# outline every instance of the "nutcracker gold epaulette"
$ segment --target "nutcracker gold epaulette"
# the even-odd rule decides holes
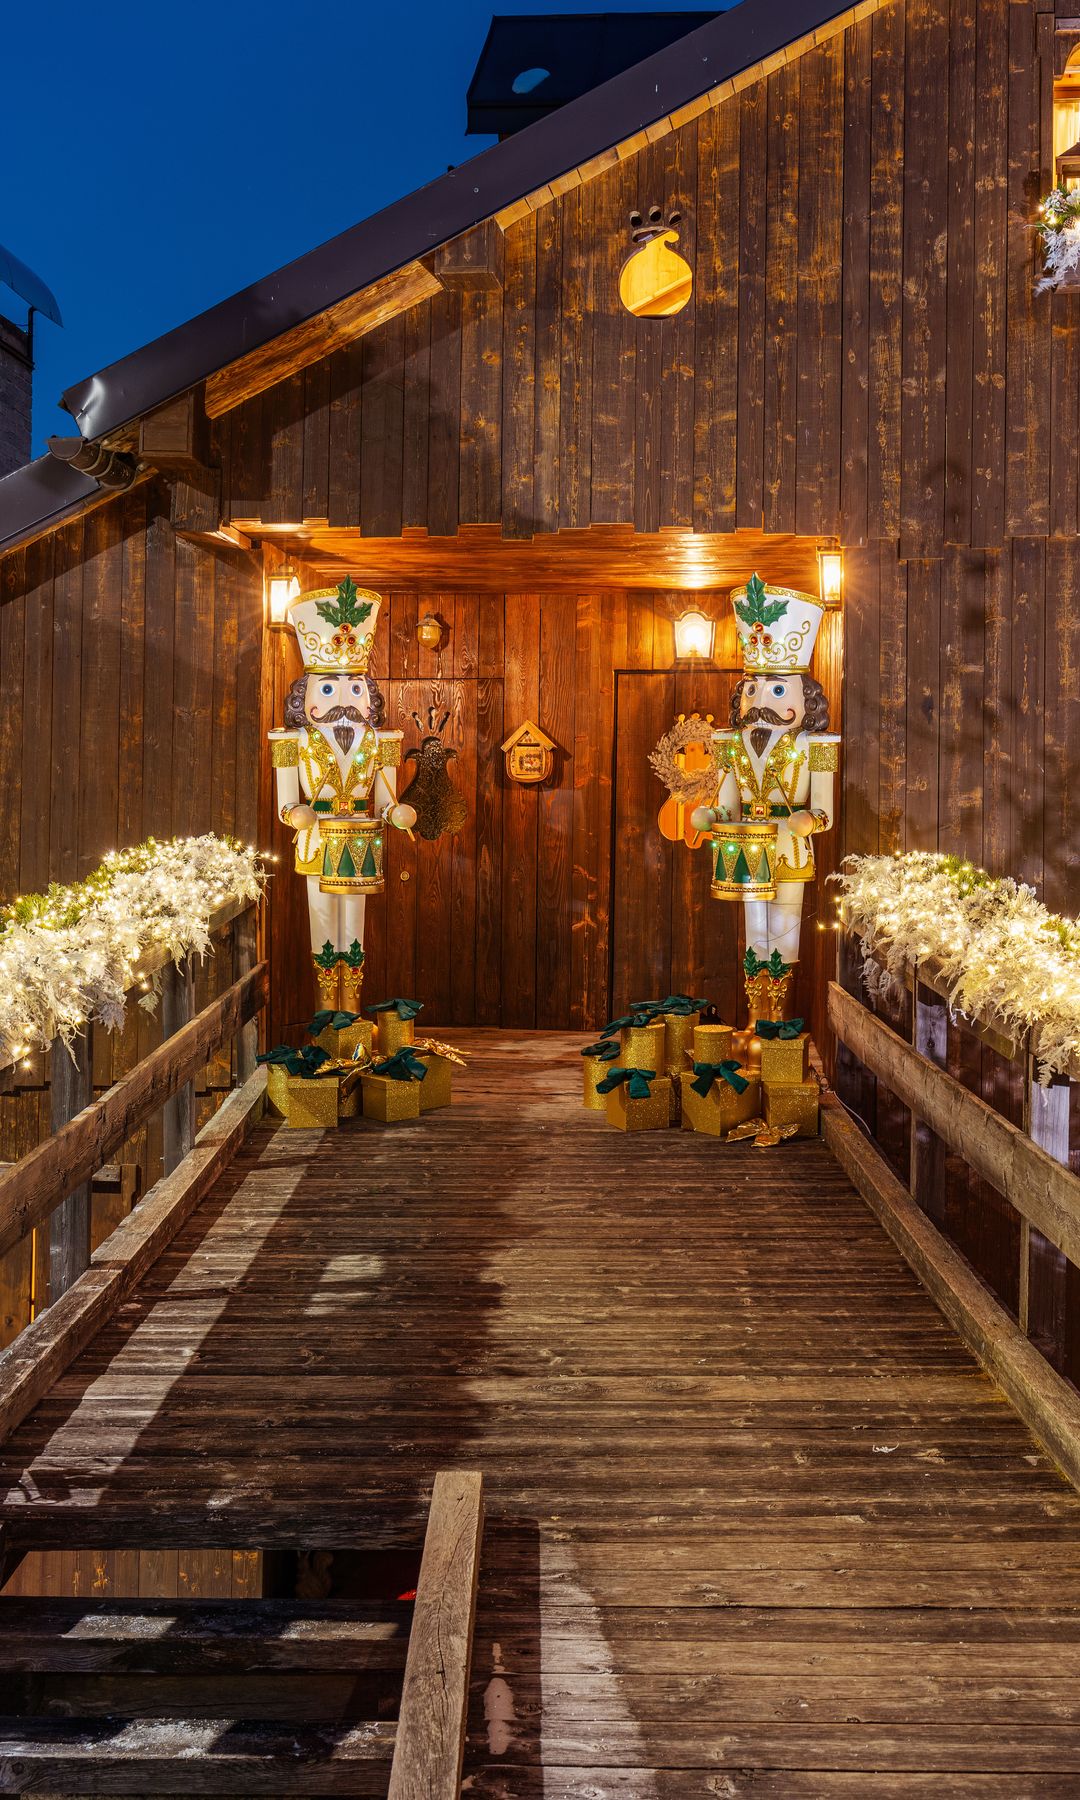
[[[733,730],[722,732],[714,732],[712,742],[712,754],[714,763],[720,768],[730,768],[734,766],[734,761],[740,747],[740,741],[738,733]]]
[[[385,735],[380,734],[376,759],[378,767],[399,767],[401,762],[402,733],[394,733]]]
[[[836,772],[838,768],[838,754],[839,740],[833,736],[829,738],[811,738],[809,746],[809,767],[811,772]]]
[[[273,768],[289,768],[298,766],[299,760],[298,740],[294,737],[284,738],[276,737],[271,739],[271,762]]]

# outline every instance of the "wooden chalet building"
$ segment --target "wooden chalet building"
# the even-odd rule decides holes
[[[65,394],[77,437],[0,483],[3,884],[15,892],[88,871],[110,845],[211,826],[287,850],[271,806],[265,743],[294,663],[263,622],[263,571],[289,552],[307,579],[348,572],[390,596],[375,657],[395,721],[444,703],[470,820],[458,840],[395,849],[386,902],[369,927],[369,991],[421,992],[438,1022],[594,1027],[631,991],[704,986],[734,1007],[734,911],[710,906],[654,831],[660,791],[643,757],[678,710],[724,710],[731,676],[690,674],[675,662],[672,621],[692,591],[718,618],[717,671],[735,664],[726,592],[751,572],[814,590],[819,544],[844,547],[845,600],[817,652],[844,742],[840,828],[822,843],[834,863],[845,850],[941,845],[1038,884],[1051,907],[1076,897],[1077,638],[1080,364],[1074,295],[1037,296],[1036,200],[1053,182],[1054,79],[1080,38],[1076,20],[1007,0],[951,11],[939,0],[867,0],[841,14],[811,0],[748,1]],[[680,212],[679,247],[694,271],[690,303],[673,318],[633,318],[618,298],[632,211]],[[302,927],[302,894],[286,873],[271,905],[275,1030],[297,1025],[310,1009],[283,948]],[[504,781],[498,745],[527,717],[559,744],[557,780],[533,792]],[[820,972],[810,960],[802,999],[824,1044]],[[428,610],[445,621],[439,650],[419,647],[414,624]]]
[[[410,1138],[366,1136],[362,1218],[346,1131],[309,1156],[257,1133],[170,1250],[165,1234],[74,1348],[18,1364],[24,1402],[1,1412],[0,1553],[99,1544],[106,1586],[133,1545],[144,1554],[143,1594],[245,1593],[261,1552],[304,1530],[308,1547],[366,1544],[383,1490],[399,1525],[436,1470],[483,1468],[489,1499],[467,1790],[478,1795],[972,1796],[1064,1798],[1080,1777],[1078,1503],[1053,1464],[1080,1483],[1080,1217],[1061,1082],[1051,1093],[1057,1137],[1027,1187],[1010,1160],[1022,1129],[1050,1144],[1026,1063],[948,1031],[951,1105],[994,1103],[985,1139],[935,1112],[931,1142],[903,1043],[887,1083],[836,1044],[836,945],[825,879],[847,853],[940,848],[1034,885],[1050,909],[1080,912],[1080,297],[1042,291],[1038,210],[1080,128],[1080,21],[1065,0],[741,0],[553,110],[522,104],[497,145],[65,393],[72,433],[0,482],[0,901],[89,873],[111,847],[213,829],[280,855],[260,927],[270,983],[263,1042],[297,1041],[314,1008],[305,897],[274,802],[267,739],[301,664],[291,636],[268,628],[267,581],[288,560],[305,588],[352,578],[385,597],[372,664],[394,726],[441,713],[467,820],[458,834],[389,843],[386,890],[368,905],[365,997],[417,995],[436,1029],[484,1028],[469,1100]],[[648,752],[680,712],[726,715],[738,665],[729,591],[751,575],[813,593],[825,549],[843,552],[843,602],[826,613],[814,661],[841,739],[838,824],[820,843],[796,989],[827,1073],[876,1134],[891,1173],[834,1102],[828,1140],[707,1161],[707,1139],[590,1139],[570,1101],[580,1040],[639,994],[705,993],[742,1024],[739,909],[711,902],[706,865],[663,839]],[[384,1792],[350,1765],[318,1782],[200,1763],[197,1742],[167,1736],[138,1747],[157,1793],[188,1757],[193,1792]],[[94,1792],[138,1791],[90,1736],[0,1752],[0,1792],[60,1792],[68,1749]],[[649,216],[676,232],[690,297],[667,317],[624,305],[624,269]],[[41,1063],[2,1078],[0,1159],[14,1162],[49,1132]],[[717,625],[712,659],[679,660],[673,624],[691,606]],[[146,1016],[93,1065],[99,1091],[148,1048]],[[512,781],[502,751],[530,723],[549,779]],[[689,1677],[753,1678],[781,1644],[742,1715]],[[954,1337],[958,1325],[1051,1453],[1038,1452]],[[870,1198],[950,1321],[945,1324],[859,1203],[848,1177]],[[7,1339],[37,1275],[26,1246],[3,1290]],[[903,1033],[945,1064],[945,1013],[921,1040],[919,983]],[[877,1655],[873,1737],[856,1691],[867,1646]],[[47,1563],[44,1586],[83,1593],[100,1577]],[[647,1685],[667,1651],[664,1728]],[[363,1305],[332,1311],[363,1262]],[[281,1433],[280,1486],[268,1476],[267,1437]],[[138,1668],[174,1677],[165,1647]],[[808,1664],[785,1622],[800,1607]],[[231,1550],[231,1574],[195,1559]]]

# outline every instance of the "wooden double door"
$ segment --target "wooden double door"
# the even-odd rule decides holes
[[[616,676],[612,852],[611,1006],[618,1014],[633,1000],[681,992],[708,996],[732,1019],[739,987],[738,948],[739,906],[711,898],[708,844],[693,851],[683,842],[673,844],[662,836],[657,818],[666,794],[648,762],[648,752],[681,713],[712,714],[717,724],[725,723],[738,670],[620,671]]]

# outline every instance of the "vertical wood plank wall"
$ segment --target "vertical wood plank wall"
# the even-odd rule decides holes
[[[433,843],[389,833],[385,892],[367,903],[365,1000],[403,994],[425,1000],[424,1023],[595,1030],[646,986],[659,993],[675,978],[692,983],[717,970],[716,938],[729,947],[731,967],[709,982],[709,997],[731,1009],[742,1003],[735,969],[736,909],[709,899],[706,880],[689,875],[690,850],[660,841],[655,821],[666,792],[647,767],[647,753],[677,713],[701,702],[723,720],[738,673],[735,634],[727,595],[615,590],[593,593],[388,593],[371,669],[386,695],[388,723],[404,728],[406,749],[420,740],[412,713],[450,712],[443,741],[457,753],[448,770],[469,809],[462,832]],[[291,833],[273,821],[267,804],[264,828],[279,855],[271,911],[272,1029],[297,1038],[315,1007],[315,992],[308,959],[295,953],[307,930],[303,879],[291,873]],[[558,745],[554,775],[543,786],[523,787],[508,778],[499,745],[525,718],[532,718]],[[713,672],[675,674],[673,620],[692,602],[720,619]],[[820,946],[815,926],[823,875],[834,866],[829,838],[821,838],[818,891],[806,903],[804,1004],[814,1009]],[[833,616],[823,626],[818,667],[839,722],[840,620]],[[293,644],[283,638],[275,649],[275,677],[267,689],[267,709],[280,724],[285,690],[301,666]],[[627,890],[642,896],[642,915],[633,935],[612,935],[612,868]],[[656,680],[649,705],[623,708],[615,741],[618,672],[648,672]],[[692,892],[699,894],[703,918],[686,939],[686,958],[671,961],[671,906],[687,905]],[[430,610],[447,626],[440,652],[422,650],[415,637],[416,618]],[[614,843],[616,749],[624,783],[632,777],[641,805],[620,810],[619,843]],[[662,909],[645,864],[665,883]],[[411,772],[404,764],[398,790],[405,792]]]

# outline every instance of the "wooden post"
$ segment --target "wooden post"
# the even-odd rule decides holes
[[[1025,1080],[1022,1125],[1030,1138],[1058,1162],[1068,1167],[1070,1151],[1070,1083],[1066,1077],[1054,1077],[1046,1087],[1037,1082],[1035,1059],[1029,1050],[1025,1058]],[[1021,1329],[1027,1334],[1034,1328],[1031,1313],[1033,1260],[1042,1265],[1052,1287],[1058,1269],[1049,1269],[1050,1262],[1058,1266],[1063,1280],[1065,1258],[1037,1232],[1032,1237],[1032,1226],[1021,1216],[1018,1318]],[[1040,1335],[1035,1321],[1035,1336]]]
[[[910,1118],[909,1190],[926,1214],[940,1224],[945,1219],[945,1147],[940,1138],[912,1112]],[[947,1009],[945,1001],[932,990],[918,982],[918,967],[913,970],[912,993],[912,1046],[936,1066],[945,1068],[947,1059]]]
[[[453,1800],[460,1794],[483,1514],[483,1482],[480,1473],[445,1471],[435,1477],[409,1642],[388,1800]]]
[[[233,976],[234,981],[249,973],[257,962],[257,910],[253,904],[233,922],[234,967]],[[258,1021],[253,1019],[239,1029],[236,1039],[236,1082],[242,1086],[255,1072],[258,1047]]]
[[[91,1187],[88,1179],[71,1192],[51,1213],[49,1219],[49,1300],[54,1303],[89,1266]],[[58,1039],[50,1053],[50,1126],[54,1134],[85,1108],[92,1100],[90,1031],[88,1027],[73,1043],[70,1050]]]
[[[163,1161],[165,1175],[170,1174],[193,1146],[195,1135],[195,1103],[194,1082],[187,1082],[163,1106]],[[190,957],[179,964],[169,963],[164,973],[162,1003],[163,1038],[170,1038],[193,1017],[194,975]]]

